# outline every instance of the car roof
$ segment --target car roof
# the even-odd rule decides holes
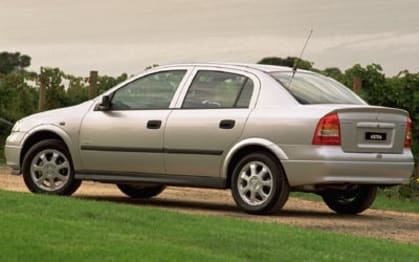
[[[225,68],[244,69],[252,69],[265,72],[287,71],[292,71],[291,67],[282,66],[270,65],[257,64],[245,63],[184,63],[182,64],[177,64],[163,65],[159,66],[160,68],[165,67],[172,67],[193,66],[204,66],[221,67]],[[307,70],[303,70],[299,69],[299,71],[305,71]]]

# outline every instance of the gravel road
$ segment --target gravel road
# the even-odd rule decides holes
[[[233,201],[229,190],[219,190],[169,187],[160,195],[152,200],[144,201],[133,200],[126,197],[113,185],[90,182],[84,182],[82,186],[73,196],[85,199],[130,204],[137,206],[150,206],[173,210],[184,213],[202,214],[210,216],[225,216],[268,223],[276,223],[327,231],[386,239],[419,245],[419,214],[371,209],[358,216],[351,216],[337,215],[329,210],[322,202],[308,201],[295,198],[290,198],[284,208],[280,213],[267,216],[256,216],[245,214],[238,209]],[[9,170],[0,168],[0,189],[13,191],[28,192],[21,177],[9,175]]]

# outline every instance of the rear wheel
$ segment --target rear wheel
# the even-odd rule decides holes
[[[38,193],[58,195],[70,195],[78,189],[82,181],[74,179],[74,172],[70,155],[65,145],[62,141],[55,139],[49,139],[40,142],[32,146],[25,156],[22,165],[22,170],[24,181],[29,190],[34,193]]]
[[[357,214],[362,212],[369,208],[375,200],[377,188],[376,186],[363,185],[359,185],[349,190],[328,190],[322,193],[322,198],[329,208],[340,214]]]
[[[120,190],[122,192],[128,196],[132,198],[141,199],[148,199],[153,197],[156,196],[164,191],[165,187],[166,186],[160,185],[151,186],[139,185],[138,185],[116,184],[118,185],[117,186]]]
[[[262,152],[259,152],[250,154],[239,161],[234,170],[231,182],[231,188],[233,197],[238,206],[248,213],[257,214],[267,214],[281,209],[287,200],[289,195],[289,186],[285,174],[274,158],[269,154]]]

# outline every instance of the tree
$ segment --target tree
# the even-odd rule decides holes
[[[362,89],[360,95],[369,103],[374,105],[387,106],[392,106],[392,101],[394,97],[393,91],[394,91],[392,87],[388,85],[385,75],[381,66],[377,64],[372,64],[362,67],[359,63],[350,68],[345,71],[345,76],[344,83],[348,86],[352,86],[352,81],[357,77],[361,78],[362,84]]]
[[[3,74],[7,74],[11,73],[15,71],[21,71],[30,66],[31,60],[30,56],[20,54],[19,52],[12,53],[6,52],[1,52],[0,55],[0,73]]]
[[[68,86],[66,92],[67,97],[66,102],[66,106],[75,105],[83,102],[88,100],[88,86],[87,79],[82,77],[78,77],[70,75],[65,75],[64,78],[69,81]]]
[[[41,72],[39,77],[39,81],[43,81],[45,85],[46,91],[46,110],[58,108],[68,104],[67,101],[67,96],[65,91],[65,87],[63,83],[63,72],[58,68],[54,68],[42,67]]]
[[[0,79],[0,117],[12,123],[19,119],[36,111],[37,100],[38,98],[36,90],[31,85],[30,87],[31,82],[27,80],[28,74],[20,73],[13,73],[6,75],[2,75]],[[10,133],[11,127],[10,125],[4,123],[0,123],[0,158],[3,158],[3,149],[6,136]]]
[[[5,118],[8,120],[13,122],[23,117],[36,111],[37,98],[38,98],[36,90],[31,86],[31,82],[27,80],[26,75],[21,73],[14,73],[3,76],[0,81],[0,116]]]
[[[345,82],[345,76],[339,68],[335,67],[329,67],[319,72],[334,79],[340,82]]]
[[[98,76],[98,81],[97,86],[98,94],[101,94],[106,91],[120,83],[124,81],[128,78],[127,74],[124,73],[116,77],[108,76],[106,75],[102,76]]]
[[[264,58],[258,62],[258,64],[275,65],[282,66],[293,67],[295,62],[296,64],[297,62],[297,68],[308,70],[314,69],[313,68],[313,64],[315,63],[306,60],[300,59],[296,57],[288,57],[284,58],[278,57],[266,57]]]

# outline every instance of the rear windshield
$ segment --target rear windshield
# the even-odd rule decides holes
[[[301,72],[296,72],[291,82],[292,71],[289,72],[274,72],[270,73],[273,77],[283,85],[294,97],[299,103],[304,104],[367,104],[348,88],[340,83],[330,78],[315,73]]]

